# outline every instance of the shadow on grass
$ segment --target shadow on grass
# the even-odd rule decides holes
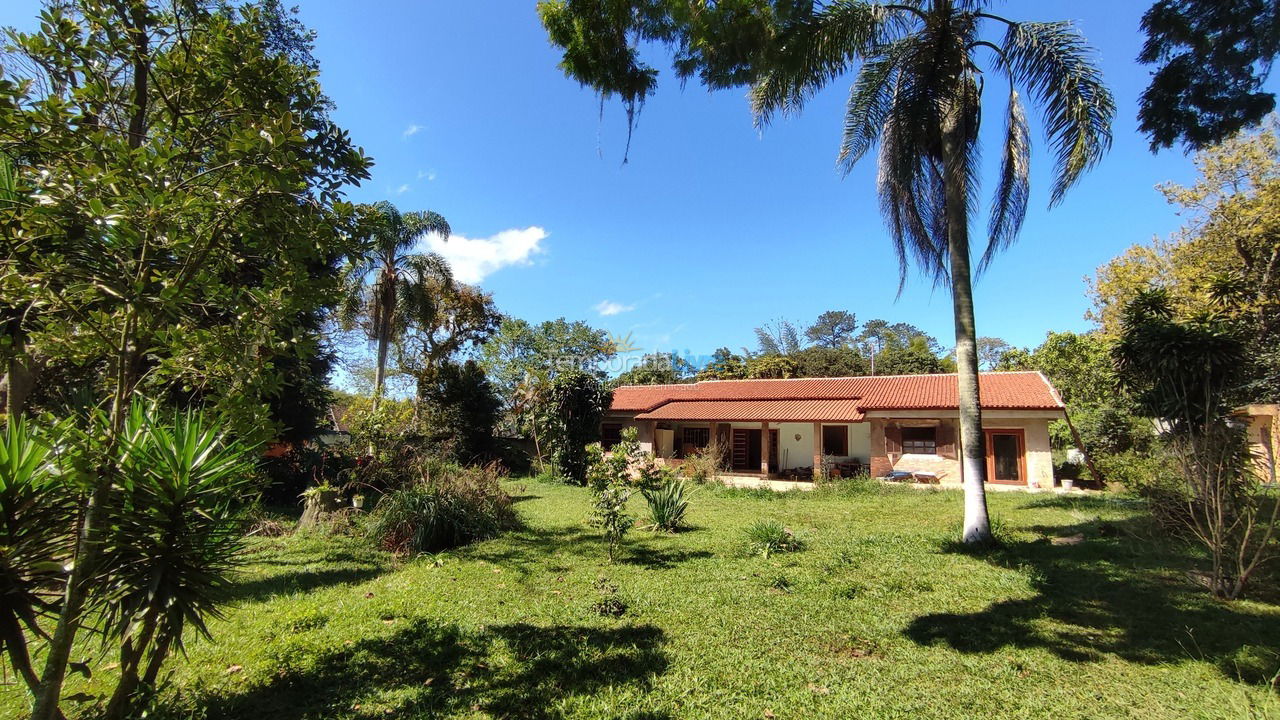
[[[196,703],[207,710],[207,720],[244,720],[255,718],[294,720],[385,715],[395,717],[435,717],[483,712],[490,716],[547,720],[562,717],[561,705],[571,698],[629,687],[644,692],[667,667],[664,631],[651,625],[606,628],[564,625],[541,627],[521,623],[488,627],[473,632],[420,620],[387,637],[367,639],[295,665],[282,660],[280,671],[265,683],[242,692],[220,690],[198,697],[181,698],[175,702]],[[665,720],[669,715],[638,711],[610,716],[632,720]]]
[[[1232,679],[1225,660],[1246,644],[1280,651],[1280,625],[1273,614],[1254,612],[1243,604],[1219,602],[1187,579],[1188,560],[1167,544],[1145,540],[1147,521],[1141,517],[1118,521],[1092,520],[1072,525],[1032,528],[1070,541],[1013,542],[978,552],[944,546],[944,552],[952,550],[1028,574],[1037,593],[1032,598],[1001,601],[971,613],[938,613],[917,617],[903,632],[920,646],[942,643],[963,653],[991,653],[1007,647],[1048,649],[1064,659],[1080,662],[1095,661],[1111,655],[1133,662],[1154,664],[1192,659],[1213,662]]]
[[[250,602],[261,601],[275,596],[308,592],[326,587],[345,584],[359,584],[378,577],[386,571],[382,566],[368,567],[334,568],[314,570],[297,570],[240,582],[235,585],[231,594],[233,602]]]

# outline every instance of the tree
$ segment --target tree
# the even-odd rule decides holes
[[[655,353],[645,355],[637,365],[622,372],[612,383],[613,388],[624,385],[676,384],[689,381],[694,373],[692,365],[686,360],[673,353]]]
[[[904,350],[910,346],[913,340],[920,337],[930,354],[936,354],[942,349],[937,339],[925,333],[913,324],[899,322],[891,324],[882,319],[872,319],[865,324],[862,331],[855,339],[854,343],[869,360],[870,374],[886,373],[883,366],[878,370],[876,364],[878,355],[888,348]]]
[[[789,379],[797,376],[797,367],[795,361],[788,356],[776,355],[757,355],[746,359],[746,377],[752,379]]]
[[[878,362],[878,371],[884,375],[938,374],[939,373],[954,372],[954,366],[948,367],[948,363],[933,352],[924,337],[916,336],[906,344],[892,343],[880,355]]]
[[[1194,160],[1201,176],[1189,187],[1168,183],[1159,188],[1187,219],[1183,227],[1171,238],[1129,248],[1125,253],[1100,267],[1089,285],[1093,307],[1088,314],[1108,337],[1118,337],[1122,330],[1123,311],[1127,304],[1151,284],[1164,288],[1177,313],[1188,315],[1210,311],[1228,312],[1242,320],[1255,339],[1248,344],[1247,370],[1241,378],[1244,399],[1261,402],[1280,400],[1280,310],[1280,186],[1280,142],[1274,122],[1256,133],[1238,136],[1197,153]]]
[[[494,305],[491,295],[479,289],[455,281],[446,261],[438,256],[430,256],[432,261],[413,264],[401,303],[405,319],[405,329],[396,343],[397,368],[414,377],[417,397],[421,401],[425,388],[433,382],[433,376],[443,364],[466,348],[478,346],[496,331],[501,316]]]
[[[599,0],[547,0],[537,6],[552,42],[565,50],[561,67],[573,78],[596,89],[604,97],[620,95],[630,116],[656,86],[657,71],[643,62],[635,45],[642,40],[674,47],[677,74],[715,88],[748,85],[757,123],[767,125],[777,113],[794,114],[818,91],[861,64],[847,106],[839,164],[847,173],[875,144],[880,143],[879,194],[905,283],[908,261],[913,259],[925,274],[952,287],[966,502],[963,537],[967,543],[990,539],[984,492],[985,462],[978,383],[968,210],[977,203],[977,146],[983,66],[1009,79],[1000,169],[990,217],[989,242],[978,268],[984,267],[1018,236],[1029,197],[1029,132],[1019,88],[1039,101],[1057,166],[1050,199],[1054,205],[1109,146],[1114,103],[1082,37],[1069,23],[1016,22],[985,11],[986,2],[939,0],[886,4],[853,1],[821,5],[809,2],[714,3],[693,14],[678,0],[637,5]],[[1004,30],[1003,39],[984,32],[989,26]]]
[[[1196,151],[1221,142],[1243,129],[1256,124],[1275,108],[1275,94],[1262,90],[1280,46],[1280,4],[1273,0],[1157,0],[1143,16],[1142,29],[1148,37],[1137,60],[1156,67],[1150,83],[1140,99],[1139,128],[1149,136],[1152,152],[1180,143]]]
[[[766,323],[754,329],[758,343],[760,353],[764,355],[787,355],[800,349],[801,345],[798,331],[791,321],[783,319],[778,319]]]
[[[343,201],[344,187],[368,176],[368,160],[326,116],[327,105],[313,70],[293,64],[267,46],[258,8],[79,0],[52,4],[43,11],[38,34],[10,34],[19,62],[7,65],[0,87],[0,153],[14,159],[21,195],[38,199],[2,222],[17,229],[0,239],[0,307],[35,309],[23,314],[24,333],[44,356],[73,359],[97,370],[89,389],[107,417],[84,445],[85,491],[79,496],[76,562],[63,577],[62,601],[48,641],[31,717],[48,720],[57,716],[63,682],[102,552],[108,502],[121,477],[120,459],[126,421],[137,392],[198,394],[246,441],[273,432],[264,398],[280,389],[279,377],[262,363],[265,356],[295,338],[283,334],[283,318],[336,301],[337,284],[310,271],[336,252],[345,252],[351,207]],[[261,258],[271,258],[270,272],[261,271]]]
[[[1232,391],[1242,370],[1247,332],[1223,313],[1202,313],[1178,317],[1167,291],[1158,288],[1141,291],[1125,308],[1122,335],[1112,351],[1120,380],[1148,416],[1161,419],[1179,473],[1173,487],[1155,496],[1156,510],[1178,522],[1208,550],[1211,563],[1210,588],[1218,597],[1239,598],[1256,569],[1279,554],[1274,540],[1280,505],[1262,489],[1252,474],[1243,430],[1229,422],[1228,414],[1235,405]]]
[[[472,359],[462,363],[445,361],[431,374],[429,384],[422,388],[423,427],[428,438],[438,453],[465,464],[482,461],[492,455],[494,431],[501,415],[502,404],[480,365]]]
[[[746,361],[743,357],[732,352],[726,347],[721,347],[714,352],[711,359],[697,374],[696,379],[700,381],[705,380],[723,380],[742,379],[747,377],[747,368]]]
[[[825,348],[838,348],[846,346],[853,338],[858,325],[855,314],[844,310],[830,310],[822,313],[810,327],[806,329],[805,335],[814,345]]]
[[[992,370],[996,368],[1005,354],[1014,348],[1001,338],[985,337],[978,337],[977,342],[977,352],[979,363],[987,369]]]
[[[557,468],[561,475],[574,484],[585,485],[590,464],[587,446],[599,441],[601,420],[612,399],[612,392],[606,389],[597,377],[579,370],[569,370],[559,374],[552,380],[545,396],[542,412],[549,430],[547,434]]]
[[[520,386],[546,387],[561,371],[578,370],[590,374],[602,382],[605,378],[604,363],[616,354],[616,348],[605,331],[593,328],[580,321],[569,322],[562,318],[533,325],[522,319],[504,318],[493,335],[480,348],[480,362],[510,408]]]
[[[433,233],[447,238],[452,230],[443,216],[431,211],[402,213],[391,203],[383,201],[363,208],[360,227],[363,234],[361,249],[351,255],[345,272],[346,288],[341,314],[342,325],[349,330],[359,323],[367,338],[376,345],[376,370],[373,393],[376,402],[383,394],[388,354],[391,344],[403,335],[407,322],[405,302],[414,293],[413,282],[439,274],[444,260],[437,255],[413,252],[422,238]]]
[[[843,377],[865,375],[869,369],[867,361],[858,351],[848,346],[833,348],[814,346],[800,350],[788,357],[795,365],[795,377]]]

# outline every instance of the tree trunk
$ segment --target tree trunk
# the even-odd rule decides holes
[[[968,229],[967,176],[964,159],[964,147],[968,135],[963,104],[957,98],[948,112],[943,130],[943,151],[947,238],[955,328],[961,461],[964,489],[964,522],[962,539],[965,544],[985,543],[992,539],[985,495],[986,468],[985,441],[982,426],[976,346],[976,332],[972,292]]]

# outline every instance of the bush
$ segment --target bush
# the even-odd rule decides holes
[[[803,549],[805,542],[790,529],[784,526],[781,522],[772,520],[762,520],[755,523],[746,529],[745,535],[749,554],[762,556],[766,558],[773,554],[788,552],[796,552]]]
[[[724,467],[725,454],[723,449],[714,438],[707,446],[698,450],[686,457],[679,467],[678,472],[683,476],[696,483],[701,484],[716,480]]]
[[[686,485],[684,481],[668,478],[661,486],[655,489],[642,491],[647,502],[654,528],[670,532],[677,532],[684,524],[684,520],[689,504],[686,498]]]
[[[500,488],[498,471],[490,466],[482,468],[453,468],[447,472],[440,472],[429,479],[394,490],[381,499],[366,521],[365,531],[382,549],[403,554],[435,552],[494,537],[517,524],[510,497]]]

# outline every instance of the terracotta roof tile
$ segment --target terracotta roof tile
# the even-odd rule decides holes
[[[663,405],[649,412],[637,415],[637,419],[668,420],[712,420],[730,422],[771,421],[780,422],[813,422],[822,421],[855,422],[863,418],[855,400],[731,400],[725,401],[709,400],[676,400]]]
[[[758,413],[781,412],[780,406],[753,408],[725,404],[746,401],[840,401],[820,410],[815,405],[806,405],[804,412],[822,416],[807,419],[820,420],[855,411],[858,418],[867,410],[950,409],[959,406],[956,374],[940,375],[878,376],[776,380],[707,381],[680,385],[623,386],[614,391],[612,411],[645,413],[645,419],[660,419],[653,411],[670,403],[681,402],[683,413],[708,413],[713,406],[690,404],[715,402],[722,403],[716,409],[756,418]],[[997,409],[1057,409],[1063,407],[1056,392],[1041,374],[1035,372],[981,373],[980,386],[982,407]],[[695,419],[731,419],[726,416],[708,416]],[[766,419],[779,420],[783,418],[774,416]],[[661,419],[677,419],[664,415]]]

